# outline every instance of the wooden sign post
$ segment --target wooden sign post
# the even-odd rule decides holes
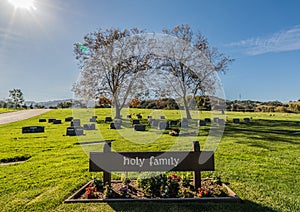
[[[104,183],[108,183],[110,186],[111,180],[111,172],[116,171],[136,172],[147,171],[160,171],[164,172],[169,171],[194,171],[194,184],[196,189],[201,187],[201,171],[214,171],[214,151],[200,151],[200,146],[198,141],[193,142],[194,147],[194,151],[154,152],[111,152],[111,142],[107,142],[104,146],[104,152],[90,152],[90,156],[89,167],[90,172],[104,172],[103,179]]]

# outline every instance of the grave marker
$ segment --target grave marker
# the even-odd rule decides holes
[[[169,128],[168,123],[165,121],[159,121],[158,124],[158,128],[156,129],[160,130],[164,130]]]
[[[140,124],[140,120],[132,120],[132,125]]]
[[[76,136],[83,135],[84,131],[83,127],[75,126],[70,126],[72,127],[68,127],[66,131],[66,135],[71,136]]]
[[[145,131],[146,130],[146,126],[142,124],[138,124],[134,125],[134,130],[137,131]]]
[[[51,123],[56,124],[62,124],[62,121],[60,120],[53,120],[53,122]]]
[[[111,142],[107,142],[104,146],[104,152],[90,152],[89,167],[89,172],[104,172],[103,177],[104,183],[108,183],[110,186],[111,180],[111,172],[130,172],[153,171],[194,171],[194,184],[196,189],[201,187],[201,171],[214,171],[214,151],[200,151],[200,146],[198,141],[194,141],[193,144],[194,151],[158,152],[111,152]]]
[[[54,119],[55,120],[57,119],[50,118],[49,120],[48,118],[48,123],[53,123]]]
[[[71,122],[71,127],[80,127],[81,126],[81,122],[80,119],[73,119]]]
[[[66,119],[65,117],[65,122],[71,122],[73,119],[73,117],[67,117]]]
[[[47,120],[45,119],[39,119],[39,122],[47,122]]]
[[[234,118],[233,121],[234,124],[239,124],[240,123],[240,119],[238,118]]]
[[[84,130],[96,130],[95,124],[84,124],[83,127]]]
[[[43,133],[44,131],[44,126],[24,126],[26,127],[22,127],[22,133]]]
[[[198,120],[197,123],[198,128],[199,127],[204,126],[206,126],[206,121],[204,120]]]
[[[151,126],[154,127],[158,127],[158,120],[152,119],[150,123]]]
[[[188,126],[188,119],[186,118],[184,118],[181,120],[180,127],[185,128],[189,127]]]
[[[244,122],[246,123],[250,123],[250,118],[244,118]]]
[[[169,122],[169,126],[172,127],[173,126],[177,126],[178,125],[178,121],[176,120],[170,120]]]
[[[112,122],[113,121],[111,117],[105,117],[105,118],[104,122],[107,123],[108,122]]]
[[[204,119],[206,123],[211,123],[211,119],[210,118],[206,118]]]

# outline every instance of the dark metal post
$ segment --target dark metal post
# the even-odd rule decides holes
[[[193,178],[195,189],[201,188],[201,172],[199,171],[194,171],[194,175],[193,177],[195,178]],[[194,152],[200,152],[200,145],[198,141],[193,141],[193,146]],[[198,161],[199,163],[199,160]]]
[[[110,187],[111,183],[111,173],[104,171],[103,174],[103,181],[105,185],[107,183]],[[111,141],[109,141],[104,144],[103,152],[111,152]]]

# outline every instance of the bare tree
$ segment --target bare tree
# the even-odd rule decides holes
[[[213,93],[215,92],[217,78],[215,74],[218,72],[225,72],[229,65],[234,60],[218,52],[220,51],[215,47],[209,47],[209,44],[207,40],[200,32],[195,36],[194,36],[190,26],[185,24],[177,26],[170,30],[166,29],[162,31],[167,35],[172,36],[178,39],[176,42],[172,40],[166,43],[164,49],[167,49],[168,53],[166,57],[166,53],[160,58],[161,62],[158,68],[161,69],[165,80],[165,88],[171,88],[173,91],[164,91],[169,93],[172,92],[177,98],[181,98],[185,109],[187,118],[191,120],[191,115],[189,109],[191,105],[189,103],[191,99],[195,99],[195,95],[203,95],[208,92]]]
[[[150,57],[143,45],[144,41],[141,35],[143,31],[136,29],[122,31],[115,29],[111,29],[107,30],[101,30],[91,33],[84,37],[84,44],[75,44],[74,52],[81,68],[82,68],[80,80],[73,85],[73,90],[77,96],[86,100],[97,99],[103,96],[112,99],[112,104],[116,111],[115,117],[119,119],[121,110],[133,93],[137,91],[139,78],[141,78],[142,71],[149,68]]]

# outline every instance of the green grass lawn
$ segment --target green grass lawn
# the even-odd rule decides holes
[[[0,108],[0,115],[2,113],[11,112],[15,111],[15,109],[7,108]]]
[[[103,144],[93,145],[78,145],[78,142],[107,140],[111,139],[116,140],[112,143],[113,151],[151,151],[192,150],[192,141],[196,139],[204,146],[209,132],[209,126],[201,128],[198,136],[188,134],[178,138],[163,134],[159,131],[150,128],[148,132],[133,132],[128,120],[124,120],[124,125],[129,127],[118,130],[110,130],[109,125],[101,122],[96,125],[101,131],[86,132],[86,136],[74,137],[65,136],[66,128],[70,123],[64,123],[64,118],[73,115],[71,110],[53,110],[43,115],[19,122],[4,125],[0,125],[1,142],[0,151],[0,161],[23,157],[30,158],[24,163],[12,165],[0,166],[0,204],[2,211],[300,211],[300,205],[300,168],[300,135],[294,132],[300,132],[300,114],[285,114],[275,113],[275,117],[267,113],[226,113],[227,122],[222,139],[215,154],[215,172],[203,172],[202,176],[219,175],[243,199],[243,203],[108,203],[88,203],[64,204],[63,201],[93,176],[101,176],[101,173],[88,173],[88,152],[96,150],[102,151]],[[162,112],[136,109],[129,112],[136,113],[141,113],[144,117],[165,115],[167,119],[180,119],[181,115],[178,111],[168,110]],[[97,109],[96,112],[85,110],[74,111],[74,115],[81,116],[83,121],[88,122],[87,116],[97,115],[100,121],[111,114],[110,109]],[[21,127],[32,125],[40,125],[45,126],[45,133],[29,134],[21,134]],[[38,123],[38,118],[54,118],[63,120],[63,125],[55,125],[48,123]],[[243,118],[251,117],[251,124],[232,124],[232,118]],[[195,118],[209,117],[209,113],[194,114]],[[194,124],[190,124],[192,132],[197,129]],[[129,111],[123,111],[124,118]]]

